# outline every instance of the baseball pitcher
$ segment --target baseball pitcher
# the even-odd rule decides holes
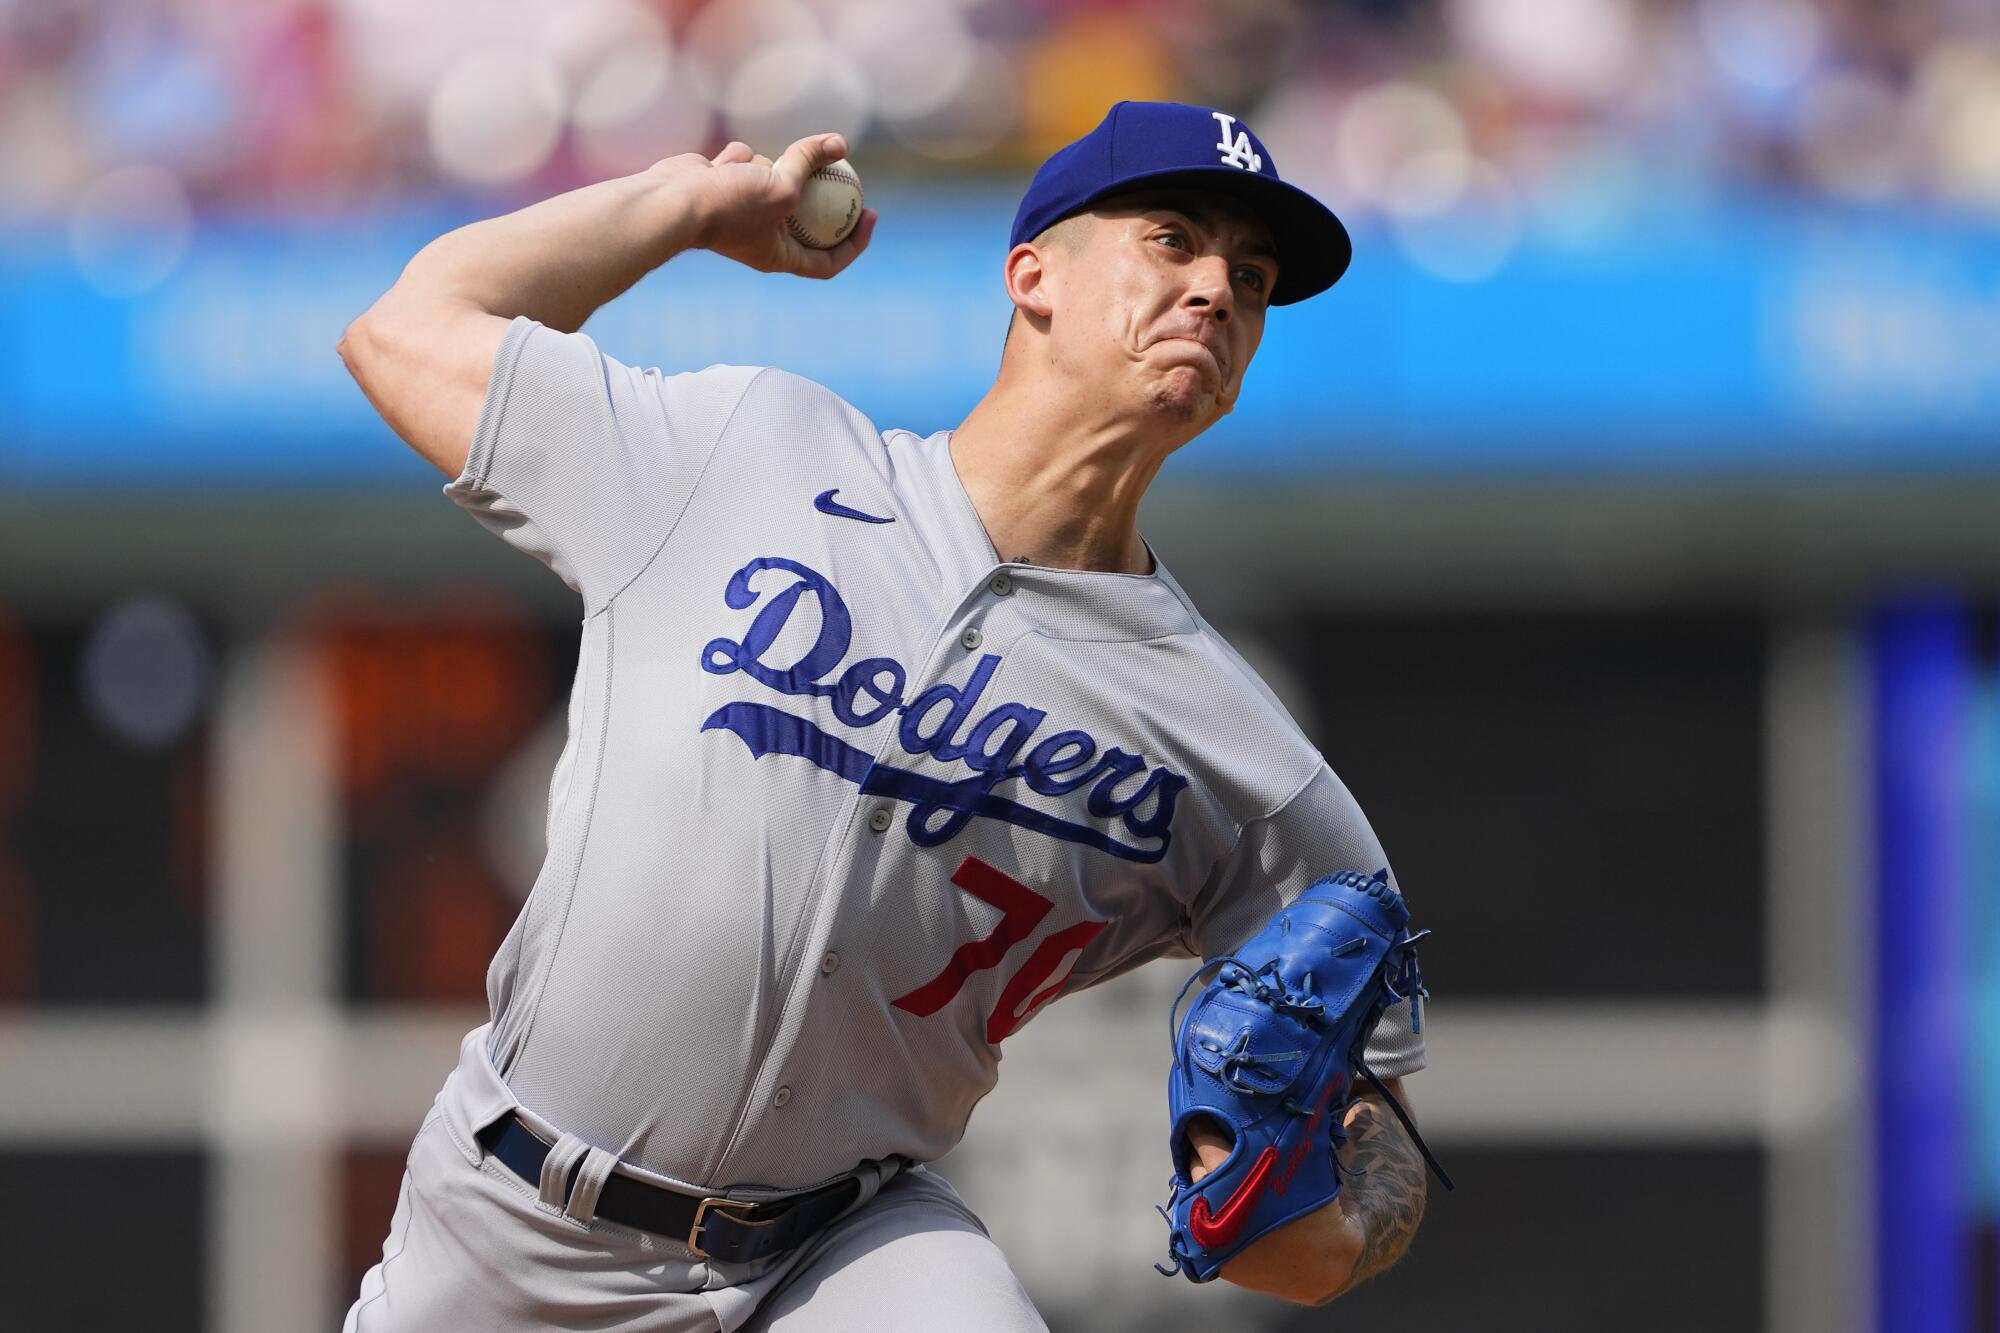
[[[870,246],[873,210],[833,249],[808,249],[785,226],[811,173],[847,153],[837,134],[801,139],[774,162],[735,142],[711,158],[692,153],[450,233],[427,246],[340,342],[345,363],[388,424],[451,479],[444,491],[482,525],[550,566],[582,599],[581,653],[549,802],[547,863],[489,970],[490,1021],[470,1034],[414,1144],[388,1238],[347,1317],[347,1330],[1041,1330],[1044,1325],[980,1221],[927,1164],[954,1146],[1015,1035],[1047,1002],[1160,957],[1198,960],[1172,1061],[1164,1271],[1323,1302],[1396,1261],[1426,1202],[1418,1141],[1396,1101],[1424,1058],[1413,932],[1381,848],[1349,793],[1265,686],[1197,611],[1136,530],[1138,503],[1167,458],[1233,408],[1271,308],[1310,298],[1340,278],[1351,246],[1334,214],[1282,178],[1258,137],[1231,114],[1173,103],[1119,103],[1097,128],[1044,163],[1021,203],[1000,273],[1013,315],[997,380],[957,428],[926,436],[878,426],[826,388],[777,368],[632,369],[577,332],[594,311],[679,252],[705,247],[761,271],[833,279]]]

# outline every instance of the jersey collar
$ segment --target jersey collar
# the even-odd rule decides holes
[[[1045,637],[1076,641],[1126,642],[1196,631],[1199,622],[1189,601],[1148,542],[1154,572],[1147,574],[1053,568],[1003,560],[996,550],[951,458],[949,430],[921,438],[897,432],[896,485],[905,494],[922,535],[938,563],[943,597],[950,602],[981,594],[1004,569],[1016,596],[1027,595],[1022,608]]]

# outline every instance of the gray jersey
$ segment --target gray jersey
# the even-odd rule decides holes
[[[1268,690],[1201,617],[1172,578],[1038,568],[1001,560],[956,475],[947,436],[880,430],[826,388],[779,370],[722,367],[672,376],[619,365],[583,337],[518,319],[502,341],[465,472],[445,490],[489,528],[545,561],[583,597],[585,613],[566,747],[552,780],[547,863],[489,973],[493,1060],[525,1107],[636,1166],[693,1186],[805,1186],[890,1154],[928,1161],[950,1149],[996,1075],[1002,1044],[1046,1002],[1152,959],[1225,953],[1322,872],[1383,867],[1383,853],[1352,798]],[[1421,1068],[1424,1053],[1400,1005],[1377,1032],[1370,1059],[1385,1077]]]

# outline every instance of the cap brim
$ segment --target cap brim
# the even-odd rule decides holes
[[[1328,289],[1344,274],[1352,259],[1352,240],[1339,218],[1316,198],[1294,185],[1253,172],[1218,164],[1212,167],[1181,167],[1124,178],[1091,195],[1076,211],[1089,209],[1112,197],[1141,189],[1183,184],[1236,197],[1252,208],[1271,230],[1279,257],[1279,277],[1268,304],[1275,306],[1296,303]]]

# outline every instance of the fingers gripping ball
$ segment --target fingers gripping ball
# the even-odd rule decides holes
[[[1191,977],[1180,996],[1208,978],[1177,1029],[1169,1092],[1174,1173],[1164,1214],[1171,1225],[1167,1274],[1182,1273],[1198,1283],[1214,1278],[1227,1260],[1269,1231],[1331,1202],[1341,1190],[1337,1149],[1344,1140],[1343,1121],[1357,1074],[1379,1083],[1363,1063],[1366,1044],[1387,1007],[1409,1002],[1413,1029],[1421,1030],[1422,988],[1406,906],[1383,872],[1371,877],[1345,871],[1316,881],[1231,957],[1209,961]],[[1202,1117],[1221,1127],[1233,1142],[1226,1159],[1197,1183],[1191,1176],[1190,1128]]]
[[[850,163],[844,157],[817,168],[806,181],[796,211],[786,218],[786,228],[802,244],[815,249],[829,249],[837,245],[851,233],[860,218],[864,196],[860,178]]]

